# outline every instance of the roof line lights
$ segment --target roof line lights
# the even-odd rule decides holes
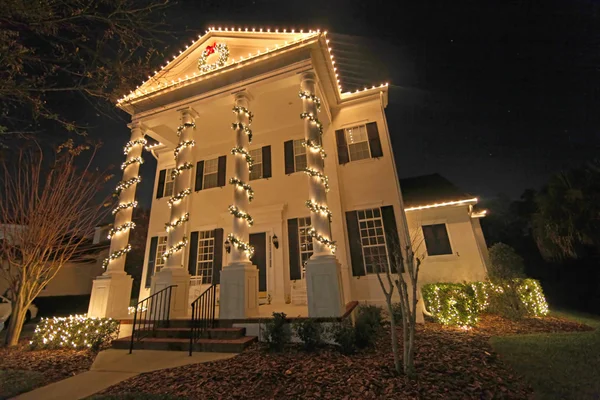
[[[405,208],[405,211],[412,211],[426,209],[442,207],[447,206],[459,205],[471,203],[477,203],[478,199],[477,197],[469,199],[461,200],[445,202],[441,203],[437,203],[426,205],[411,207]]]

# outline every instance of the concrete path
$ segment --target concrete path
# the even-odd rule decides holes
[[[77,375],[18,396],[14,399],[23,400],[72,400],[83,399],[120,382],[142,373],[197,363],[203,363],[226,359],[234,357],[237,353],[195,353],[190,357],[187,352],[140,350],[136,350],[130,355],[127,350],[108,349],[99,353],[89,371]]]

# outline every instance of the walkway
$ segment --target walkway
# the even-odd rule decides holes
[[[122,381],[143,373],[191,364],[210,362],[234,357],[236,353],[194,353],[190,357],[187,352],[136,350],[130,355],[127,350],[108,349],[99,353],[89,371],[43,387],[21,395],[14,398],[20,400],[76,400],[88,397]]]

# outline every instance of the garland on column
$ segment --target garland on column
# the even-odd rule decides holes
[[[110,239],[116,234],[122,232],[123,232],[129,229],[134,229],[136,225],[134,222],[130,221],[116,227],[111,228],[109,231],[107,238]]]
[[[179,153],[181,150],[187,147],[190,147],[195,145],[195,140],[191,140],[187,141],[184,141],[179,143],[177,147],[175,148],[174,153],[174,159],[177,160]]]
[[[184,162],[183,164],[178,167],[174,168],[171,173],[171,176],[173,179],[178,176],[185,170],[192,169],[193,167],[193,165],[192,164],[188,162]]]
[[[102,265],[105,270],[106,268],[110,262],[111,261],[120,257],[127,253],[131,250],[131,245],[127,243],[127,246],[122,249],[119,250],[112,253],[111,254],[108,258],[104,259],[103,263]]]
[[[236,238],[233,234],[228,234],[227,238],[230,242],[240,250],[245,251],[248,255],[251,258],[254,253],[254,248],[247,243]]]
[[[248,127],[250,126],[240,122],[238,123],[232,123],[232,129],[236,130],[240,129],[248,136],[249,142],[250,144],[252,141],[252,130]]]
[[[189,213],[187,212],[179,218],[172,222],[165,223],[165,228],[168,233],[176,227],[183,224],[185,222],[189,221]]]
[[[147,143],[147,141],[143,138],[141,138],[136,140],[127,142],[124,147],[124,154],[127,155],[128,155],[130,150],[135,146],[137,145],[141,145],[145,146]]]
[[[250,185],[238,179],[238,178],[233,177],[229,179],[229,183],[238,187],[246,191],[250,203],[253,200],[254,196],[254,192]]]
[[[177,203],[182,200],[188,195],[191,193],[191,189],[187,188],[172,196],[168,201],[169,208],[173,206],[172,205]]]
[[[237,207],[233,205],[229,205],[229,211],[233,216],[237,218],[246,220],[248,226],[252,226],[254,221],[252,217],[247,213],[242,211]]]
[[[318,152],[322,159],[322,165],[324,165],[324,161],[326,154],[322,144],[323,126],[317,117],[312,113],[302,112],[299,118],[307,120],[318,128],[319,134],[319,141],[308,139],[302,142],[303,146],[309,148],[314,152]],[[312,200],[307,200],[305,204],[310,211],[316,214],[323,214],[327,216],[331,223],[332,212],[327,206],[318,204]],[[307,233],[322,244],[326,246],[334,253],[336,249],[336,243],[330,239],[317,232],[315,228],[310,228]],[[329,191],[328,177],[323,173],[313,168],[307,166],[304,170],[305,173],[313,178],[318,177],[326,192]],[[299,97],[303,100],[310,101],[315,104],[317,112],[320,112],[321,100],[314,94],[308,91],[299,91]]]
[[[126,181],[120,181],[117,186],[115,190],[115,195],[119,195],[122,191],[128,188],[137,183],[141,182],[141,178],[138,176],[136,176],[131,178]]]
[[[162,258],[166,260],[173,254],[183,249],[188,244],[188,240],[186,236],[184,235],[183,239],[171,247],[167,250],[165,252]]]
[[[236,155],[244,155],[245,158],[250,172],[252,171],[254,165],[254,161],[252,157],[249,152],[245,149],[241,147],[235,147],[231,149],[231,154]]]
[[[137,207],[138,203],[137,201],[133,201],[133,202],[124,203],[120,203],[116,208],[112,210],[112,214],[115,215],[122,210],[129,208],[133,208]]]
[[[144,163],[144,161],[142,157],[136,157],[129,159],[122,163],[121,168],[123,170],[128,166],[135,163],[139,163],[140,165]]]
[[[177,127],[177,136],[179,137],[185,128],[190,127],[194,128],[196,127],[195,122],[187,122]]]

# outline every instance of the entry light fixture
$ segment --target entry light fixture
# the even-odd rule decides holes
[[[227,239],[224,243],[224,245],[225,249],[228,254],[231,252],[231,244],[229,240]]]
[[[272,238],[272,242],[276,250],[277,249],[279,248],[279,242],[278,238],[276,234],[274,234]]]

